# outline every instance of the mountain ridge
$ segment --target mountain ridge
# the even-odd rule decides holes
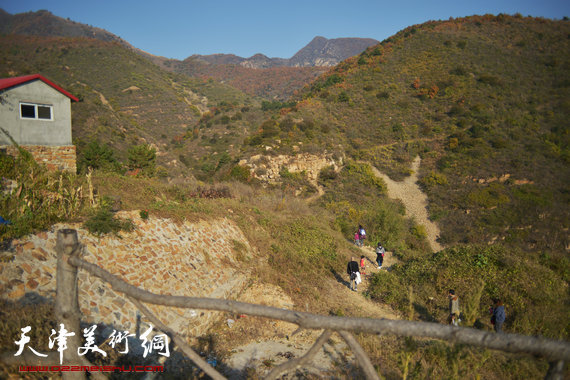
[[[343,38],[327,39],[318,35],[311,42],[301,49],[290,59],[274,57],[270,58],[261,53],[257,53],[250,57],[245,58],[232,54],[219,53],[208,55],[202,55],[194,54],[186,58],[198,59],[211,64],[235,64],[250,68],[267,68],[281,66],[303,67],[310,66],[332,66],[349,57],[358,54],[368,47],[380,42],[369,38]],[[112,41],[120,43],[145,55],[159,59],[177,60],[156,55],[135,47],[120,37],[106,30],[59,17],[47,10],[41,10],[34,12],[28,12],[12,15],[0,8],[0,34],[12,34],[65,37],[82,37],[93,38],[108,42]]]
[[[259,53],[247,58],[242,57],[232,54],[221,54],[201,55],[195,54],[186,59],[195,59],[212,64],[232,64],[252,68],[265,68],[282,66],[299,67],[312,67],[317,66],[328,67],[332,67],[344,60],[360,53],[369,47],[377,44],[381,41],[369,38],[340,38],[330,39],[320,36],[316,36],[306,46],[302,48],[290,58],[271,58],[263,54]]]
[[[179,73],[206,80],[213,79],[230,85],[248,94],[268,99],[284,100],[331,67],[352,55],[359,53],[369,46],[379,42],[373,39],[357,38],[340,38],[331,40],[318,36],[289,59],[279,58],[270,58],[260,53],[247,58],[240,57],[233,54],[192,55],[183,60],[171,59],[144,51],[108,31],[59,17],[46,10],[11,15],[0,8],[0,34],[48,37],[89,38],[118,44],[142,56],[166,71]]]

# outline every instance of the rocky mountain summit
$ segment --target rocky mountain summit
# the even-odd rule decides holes
[[[312,41],[293,56],[289,61],[289,66],[301,67],[312,66],[326,66],[331,67],[352,56],[359,54],[368,47],[378,44],[379,41],[368,38],[347,38],[327,39],[318,35]]]
[[[270,58],[262,54],[257,54],[248,58],[244,58],[231,54],[195,55],[188,58],[218,65],[229,64],[240,65],[244,67],[253,68],[266,68],[283,66],[296,67],[331,67],[348,58],[360,53],[370,46],[377,45],[379,41],[368,38],[344,38],[328,39],[321,36],[317,36],[307,45],[297,52],[294,56],[289,59],[279,58]]]

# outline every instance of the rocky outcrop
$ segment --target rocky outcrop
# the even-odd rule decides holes
[[[132,233],[123,233],[121,238],[110,236],[98,238],[91,235],[77,225],[55,225],[52,230],[29,236],[13,242],[11,248],[14,259],[10,262],[0,262],[0,296],[5,299],[16,300],[32,295],[54,300],[56,280],[56,257],[55,246],[57,231],[62,228],[74,228],[78,230],[79,240],[84,245],[83,259],[96,264],[132,285],[158,294],[233,299],[243,290],[246,283],[247,273],[241,272],[236,257],[246,257],[252,255],[251,247],[242,232],[230,219],[177,224],[165,219],[151,217],[144,222],[136,212],[120,212],[118,217],[129,218],[135,222],[136,228]],[[137,314],[135,306],[100,280],[80,270],[79,275],[79,302],[84,321],[90,323],[102,323],[134,332],[137,321]],[[185,335],[200,335],[219,318],[221,313],[148,305],[171,328]]]
[[[327,39],[323,37],[317,36],[307,45],[298,52],[289,60],[288,65],[296,67],[319,66],[326,66],[331,67],[350,57],[354,56],[360,53],[370,46],[377,45],[379,41],[367,38],[347,38]]]
[[[316,186],[319,173],[324,167],[332,166],[337,172],[342,164],[342,158],[337,160],[330,154],[316,155],[305,153],[294,155],[283,155],[273,156],[257,155],[240,161],[239,166],[249,166],[252,175],[263,182],[274,184],[279,183],[281,179],[280,171],[285,168],[292,173],[305,172],[308,180]]]

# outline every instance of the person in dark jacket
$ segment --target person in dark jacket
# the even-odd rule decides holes
[[[380,242],[379,241],[376,250],[376,252],[377,256],[376,261],[378,265],[378,269],[381,269],[382,267],[385,251],[384,247],[382,246]]]
[[[450,289],[448,293],[449,303],[449,312],[448,323],[455,326],[458,326],[460,312],[459,303],[459,298],[455,293],[454,289]]]
[[[492,313],[491,322],[494,326],[495,333],[502,333],[502,326],[505,321],[506,317],[503,302],[499,299],[493,299],[494,306],[490,309]]]
[[[354,291],[357,291],[357,285],[356,281],[357,277],[357,273],[359,273],[359,264],[354,259],[354,257],[351,257],[351,261],[348,263],[347,268],[347,274],[349,275],[350,281],[350,289]]]

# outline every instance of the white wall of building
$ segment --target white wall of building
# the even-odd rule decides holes
[[[0,93],[0,127],[8,131],[17,143],[21,145],[51,145],[55,146],[72,145],[71,116],[71,99],[40,80],[35,80],[8,89]],[[22,102],[27,103],[48,105],[52,106],[52,120],[21,119],[20,114],[20,106]],[[0,145],[11,145],[10,141],[4,134],[0,132]]]

